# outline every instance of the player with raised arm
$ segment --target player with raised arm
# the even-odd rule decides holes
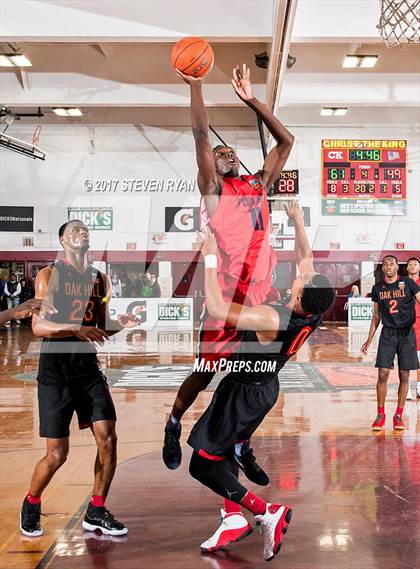
[[[266,193],[279,175],[289,155],[294,139],[292,135],[262,102],[253,96],[250,78],[250,70],[244,64],[241,71],[237,66],[233,71],[232,85],[239,98],[260,117],[276,142],[275,146],[268,154],[261,171],[253,175],[239,175],[239,160],[233,148],[225,146],[218,146],[212,150],[209,135],[209,123],[203,97],[202,85],[203,79],[177,73],[190,86],[192,128],[195,142],[198,171],[198,185],[202,198],[202,219],[208,224],[218,241],[217,268],[220,288],[225,301],[253,306],[269,299],[278,299],[278,291],[272,289],[272,273],[276,263],[276,256],[270,245],[270,216]],[[163,458],[167,468],[177,469],[181,461],[180,437],[182,416],[193,403],[201,391],[207,388],[214,375],[211,364],[230,357],[240,341],[240,333],[233,324],[204,310],[200,332],[198,354],[194,371],[188,376],[178,391],[170,417],[166,425]],[[266,485],[270,480],[256,462],[248,440],[237,446],[236,459],[248,478],[257,484]]]
[[[418,370],[418,361],[416,349],[416,340],[413,325],[415,321],[415,302],[420,303],[420,286],[411,278],[398,275],[398,259],[393,255],[386,255],[382,261],[383,280],[372,287],[372,300],[374,304],[374,310],[367,341],[361,346],[361,353],[366,354],[381,320],[383,325],[379,341],[376,362],[374,366],[378,368],[377,395],[377,415],[372,425],[372,430],[380,430],[384,428],[386,419],[385,410],[385,402],[387,391],[387,383],[391,369],[393,369],[395,356],[398,356],[398,372],[399,376],[398,403],[393,419],[393,427],[397,430],[404,430],[403,411],[408,391],[410,370]]]
[[[300,275],[293,281],[291,298],[287,306],[277,302],[250,307],[224,300],[213,258],[217,253],[217,243],[215,238],[207,229],[201,239],[205,265],[205,291],[208,311],[213,317],[224,320],[241,330],[239,346],[233,357],[233,363],[244,364],[241,371],[232,371],[219,385],[207,409],[192,429],[188,442],[194,449],[190,465],[190,473],[197,480],[224,498],[224,509],[222,513],[222,523],[214,535],[201,545],[202,550],[209,552],[216,551],[247,536],[253,529],[241,512],[242,507],[250,511],[262,527],[264,535],[264,558],[268,561],[279,552],[292,514],[291,509],[287,505],[267,503],[238,482],[239,466],[234,458],[235,446],[242,440],[250,438],[277,400],[279,389],[279,372],[321,322],[323,313],[331,307],[335,298],[335,292],[327,278],[315,272],[313,265],[312,251],[306,236],[302,214],[299,207],[294,203],[285,211],[294,222],[296,234],[295,248]],[[274,364],[269,372],[261,372],[261,362],[269,361]]]

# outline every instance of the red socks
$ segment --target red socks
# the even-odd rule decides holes
[[[396,413],[394,414],[401,416],[402,418],[403,412],[403,407],[399,407],[397,406]]]
[[[41,502],[41,497],[39,496],[34,496],[29,491],[26,497],[27,501],[31,504],[40,504]]]
[[[265,501],[254,494],[252,492],[248,491],[242,500],[241,504],[247,509],[255,515],[264,514],[266,511],[267,505]]]
[[[232,501],[225,498],[224,501],[224,510],[228,513],[237,513],[241,512],[241,508],[240,504],[238,504]]]
[[[381,415],[385,414],[385,410],[384,406],[379,407],[378,405],[378,414],[382,414]]]
[[[105,497],[103,496],[93,495],[90,502],[94,507],[104,507],[105,505]]]

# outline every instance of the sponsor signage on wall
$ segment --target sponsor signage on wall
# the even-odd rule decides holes
[[[322,181],[323,215],[406,215],[406,162],[407,144],[405,140],[348,140],[328,139],[322,141]]]
[[[199,226],[199,207],[165,207],[165,232],[194,232],[198,230]]]
[[[322,208],[322,214],[338,216],[344,215],[377,216],[406,215],[406,200],[391,200],[369,199],[323,199]]]
[[[191,319],[191,308],[190,304],[181,303],[177,302],[177,303],[158,304],[158,321],[187,321]]]
[[[373,315],[374,306],[373,301],[369,298],[348,298],[348,322],[349,330],[354,329],[362,329],[368,332]]]
[[[0,231],[9,232],[33,232],[34,207],[18,206],[0,206]]]
[[[134,327],[129,329],[168,329],[172,330],[177,329],[192,329],[193,325],[193,299],[187,298],[111,298],[109,306],[111,318],[116,319],[120,315],[128,314],[133,315],[137,318],[138,324]]]
[[[359,302],[357,303],[350,303],[349,306],[350,315],[350,320],[355,321],[368,321],[370,322],[373,316],[373,304],[371,303],[367,304]]]
[[[87,226],[89,230],[113,230],[113,207],[68,207],[68,221],[76,219],[82,221]]]

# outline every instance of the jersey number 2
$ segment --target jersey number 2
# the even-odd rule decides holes
[[[390,314],[394,314],[398,313],[398,301],[394,299],[389,301],[389,312]]]
[[[287,352],[287,355],[292,355],[298,352],[309,335],[312,331],[312,327],[310,326],[306,326],[300,330],[293,340]]]

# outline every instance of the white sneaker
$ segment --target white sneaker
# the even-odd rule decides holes
[[[406,400],[409,401],[414,400],[415,398],[414,399],[410,386],[407,393],[407,395]]]
[[[267,504],[267,508],[265,514],[255,516],[255,518],[262,528],[264,536],[264,559],[268,561],[272,560],[274,556],[278,554],[281,549],[284,535],[287,531],[292,515],[292,511],[287,505],[273,504]]]
[[[207,552],[217,551],[218,550],[223,549],[231,543],[239,541],[245,538],[253,531],[252,528],[245,517],[242,513],[227,513],[221,508],[221,525],[213,535],[207,540],[201,544],[201,550]]]

